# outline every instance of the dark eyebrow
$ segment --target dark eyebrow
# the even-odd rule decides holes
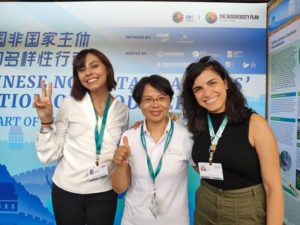
[[[213,82],[217,80],[216,78],[213,78],[209,80],[205,83],[207,84]],[[194,87],[193,86],[192,91],[194,91],[198,89],[203,88],[199,85]]]
[[[212,81],[216,81],[218,79],[215,78],[213,78],[208,81],[206,82],[208,83]]]
[[[155,97],[164,97],[169,95],[166,94],[161,94],[157,96]],[[152,97],[154,96],[149,95],[145,95],[142,97]]]
[[[193,87],[192,89],[193,93],[194,91],[200,89],[202,87],[200,86],[195,86],[197,87]]]
[[[99,60],[95,60],[89,63],[90,64],[97,63],[101,62]]]
[[[95,60],[89,63],[90,66],[91,64],[101,62],[97,60]],[[77,69],[79,70],[84,69],[85,68],[85,64],[84,64]]]

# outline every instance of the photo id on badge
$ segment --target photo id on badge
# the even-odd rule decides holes
[[[88,175],[89,181],[94,181],[92,180],[101,179],[99,178],[104,177],[108,175],[108,169],[107,164],[103,163],[102,163],[97,166],[93,166],[88,169]]]
[[[151,212],[154,217],[155,218],[156,218],[159,212],[159,206],[156,198],[156,194],[155,196],[154,194],[151,200],[149,208]]]
[[[198,164],[199,172],[201,176],[201,178],[209,179],[220,180],[224,180],[222,166],[222,164],[218,163],[212,163],[211,165],[208,163],[203,163],[199,162]]]

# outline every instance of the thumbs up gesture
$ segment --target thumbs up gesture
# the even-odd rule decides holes
[[[130,156],[131,152],[128,142],[128,139],[125,135],[123,138],[123,145],[122,145],[119,147],[117,149],[114,154],[113,159],[114,164],[118,167],[122,167],[128,164],[128,160]]]

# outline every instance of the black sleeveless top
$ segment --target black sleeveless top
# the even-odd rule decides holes
[[[251,114],[249,112],[249,118],[241,123],[233,124],[228,123],[223,132],[222,136],[219,140],[213,159],[213,163],[220,163],[222,164],[224,179],[223,181],[207,179],[204,180],[214,186],[226,190],[232,190],[247,187],[261,183],[262,181],[258,156],[254,147],[249,142],[248,136],[249,130],[249,122]],[[208,162],[209,155],[210,137],[207,124],[204,132],[195,138],[192,153],[192,157],[195,163],[202,162]],[[215,133],[217,133],[219,127],[226,113],[221,113],[219,114],[210,114]]]

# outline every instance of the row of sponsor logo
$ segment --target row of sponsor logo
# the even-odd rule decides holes
[[[246,61],[242,62],[242,64],[235,65],[235,63],[231,61],[226,61],[224,66],[228,69],[237,68],[248,69],[252,69],[256,68],[256,62],[248,62]],[[154,65],[158,68],[185,68],[191,63],[187,62],[158,62]]]
[[[156,52],[156,57],[163,59],[164,58],[183,58],[192,56],[195,60],[207,55],[211,55],[216,58],[220,58],[218,55],[209,53],[210,52],[195,50],[189,53],[188,53],[181,51],[161,51],[161,50]],[[230,50],[226,52],[226,60],[223,65],[227,68],[242,67],[243,69],[252,68],[256,68],[256,62],[250,61],[238,61],[238,65],[235,59],[238,58],[243,58],[243,51],[232,51]],[[161,68],[185,68],[189,63],[185,61],[179,62],[162,62],[162,61],[156,63],[156,67]],[[155,53],[148,54],[148,52],[144,51],[127,51],[126,50],[125,55],[130,56],[146,56],[148,55],[155,56]]]
[[[191,53],[187,54],[183,51],[164,51],[160,50],[156,52],[156,56],[160,58],[166,57],[171,58],[169,57],[174,57],[181,58],[187,56],[191,56],[195,58],[198,58],[203,56],[210,55],[215,56],[215,54],[210,54],[209,52],[203,51],[193,50]],[[242,58],[244,55],[243,51],[236,51],[228,50],[226,53],[226,58],[230,59],[233,58]],[[126,50],[125,55],[132,56],[144,56],[151,55],[146,51],[127,51]],[[153,53],[150,54],[153,55]]]
[[[176,37],[170,33],[168,32],[161,32],[163,33],[158,33],[154,36],[152,36],[148,34],[147,35],[141,34],[130,34],[125,35],[125,39],[131,41],[144,41],[159,40],[159,41],[164,43],[167,42],[172,41],[176,43],[183,43],[193,44],[194,42],[189,32],[182,32],[176,33]]]
[[[219,20],[221,21],[228,22],[233,22],[241,20],[259,20],[260,16],[256,14],[219,14],[214,11],[209,11],[204,15],[205,20],[208,24],[212,24]],[[193,16],[195,15],[189,15],[191,14],[184,15],[184,13],[179,11],[175,11],[172,16],[172,20],[176,23],[180,23],[185,22],[189,23],[190,22],[199,21],[203,20],[202,15]]]

